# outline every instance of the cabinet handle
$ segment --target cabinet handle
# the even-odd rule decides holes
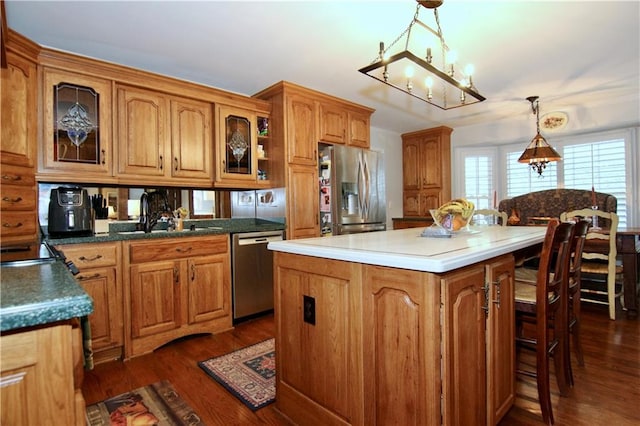
[[[179,274],[179,270],[177,266],[175,266],[173,271],[174,275],[174,282],[177,286],[179,283],[179,279],[180,281]]]
[[[14,199],[5,196],[1,199],[6,202],[17,203],[22,201],[23,200],[22,197],[12,198]]]
[[[2,175],[2,179],[5,180],[15,181],[19,181],[23,178],[21,176],[9,175],[8,175],[4,174],[6,175]]]
[[[173,167],[175,167],[175,171],[178,171],[178,158],[176,157],[174,157],[175,166]]]
[[[8,228],[18,228],[23,226],[23,224],[22,222],[18,222],[18,223],[14,225],[15,224],[6,223],[6,222],[2,224],[3,227]]]
[[[100,277],[100,274],[98,273],[94,273],[93,275],[87,276],[77,276],[76,279],[80,281],[85,280],[95,279]]]
[[[102,149],[101,152],[102,156],[101,163],[102,164],[104,165],[106,162],[106,158],[105,160],[106,154],[106,153],[104,149]]]
[[[191,264],[191,280],[192,282],[195,281],[195,275],[196,271],[195,266],[194,264]]]
[[[79,257],[79,260],[84,261],[91,262],[102,258],[103,257],[99,254],[92,258],[88,258],[84,256]]]
[[[192,249],[192,247],[188,247],[183,249],[184,248],[177,247],[175,250],[179,253],[187,253],[191,251]]]
[[[160,162],[160,167],[159,165],[160,170],[163,170],[163,157],[161,154],[159,158]]]

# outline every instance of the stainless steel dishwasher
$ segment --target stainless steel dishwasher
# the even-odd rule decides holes
[[[274,305],[273,284],[273,253],[267,249],[267,244],[271,241],[280,241],[284,239],[284,231],[264,231],[232,234],[232,280],[233,314],[234,322],[238,322],[273,310]]]

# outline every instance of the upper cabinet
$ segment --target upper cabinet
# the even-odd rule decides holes
[[[223,184],[227,183],[232,186],[236,183],[245,183],[249,181],[255,182],[258,178],[257,147],[257,118],[255,112],[239,108],[222,105],[216,105],[216,120],[218,124],[216,168],[215,184]]]
[[[347,142],[348,134],[347,135],[348,127],[348,113],[340,104],[325,102],[321,102],[319,107],[320,113],[320,135],[319,139],[324,142],[340,144],[344,144]]]
[[[67,175],[80,172],[87,181],[109,182],[114,181],[112,170],[113,159],[112,134],[112,86],[110,81],[96,77],[49,68],[43,68],[43,103],[44,121],[42,142],[40,151],[39,174]]]
[[[442,204],[450,199],[451,194],[450,137],[452,129],[442,126],[437,128],[402,134],[403,146],[403,216],[430,217],[429,210],[437,208]]]
[[[370,147],[370,120],[371,112],[363,112],[349,111],[348,115],[349,131],[349,138],[347,142],[348,145],[369,149]]]
[[[154,178],[161,177],[175,179],[184,179],[186,183],[193,180],[211,182],[212,148],[211,105],[204,102],[181,98],[143,89],[120,85],[117,89],[117,121],[119,152],[118,176],[149,177]]]
[[[311,165],[315,166],[317,163],[317,145],[318,141],[317,118],[317,108],[316,103],[313,98],[306,95],[307,94],[293,93],[286,93],[286,106],[285,113],[287,126],[286,131],[287,161],[290,163],[304,165]]]

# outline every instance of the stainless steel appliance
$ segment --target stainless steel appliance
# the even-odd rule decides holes
[[[48,216],[48,234],[54,237],[90,236],[94,234],[94,218],[92,206],[87,190],[79,187],[60,187],[51,189]]]
[[[272,241],[280,241],[284,239],[284,231],[264,231],[232,234],[232,281],[233,315],[234,322],[239,322],[273,310],[274,305],[273,284],[273,253],[267,249],[267,244]]]
[[[319,152],[320,214],[322,235],[336,235],[386,230],[385,180],[382,156],[380,152],[345,146],[319,144]]]

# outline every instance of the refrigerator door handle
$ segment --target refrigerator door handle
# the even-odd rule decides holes
[[[358,196],[361,218],[368,221],[369,211],[369,170],[365,155],[364,155],[363,151],[359,151],[358,156]]]

